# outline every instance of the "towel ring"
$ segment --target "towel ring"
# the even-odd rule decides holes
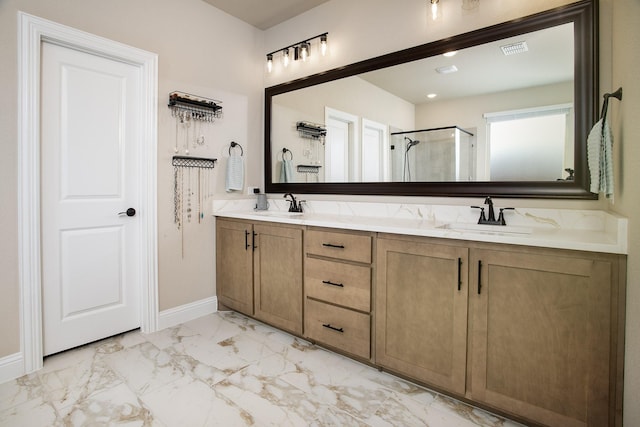
[[[288,149],[287,148],[283,148],[282,151],[282,158],[283,162],[285,160],[285,156],[287,152],[289,153],[291,158],[288,160],[293,160],[293,156],[292,152]]]
[[[231,148],[238,147],[240,147],[241,151],[241,156],[243,156],[243,149],[241,145],[233,141],[230,144],[229,151],[229,155],[231,155]]]

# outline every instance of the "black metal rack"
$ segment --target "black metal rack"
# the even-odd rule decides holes
[[[323,140],[327,133],[326,127],[322,125],[304,121],[300,121],[296,123],[296,128],[301,138],[303,138],[319,140]]]
[[[169,102],[168,106],[172,112],[172,116],[182,118],[187,114],[190,119],[208,122],[213,122],[214,120],[222,117],[222,110],[221,101],[216,100],[181,92],[176,91],[169,93]]]
[[[217,160],[218,159],[212,158],[201,158],[195,157],[177,156],[172,157],[172,166],[177,167],[198,168],[213,169]]]

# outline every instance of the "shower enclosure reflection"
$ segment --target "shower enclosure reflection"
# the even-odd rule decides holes
[[[394,182],[465,181],[476,181],[475,165],[476,161],[476,152],[473,134],[456,126],[448,127],[391,133],[391,162],[392,178]]]

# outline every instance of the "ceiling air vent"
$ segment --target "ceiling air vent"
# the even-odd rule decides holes
[[[437,68],[436,67],[436,71],[440,74],[447,74],[454,73],[458,71],[458,68],[454,65],[448,65],[450,66],[445,66]]]
[[[523,42],[519,42],[501,46],[501,49],[504,55],[507,56],[522,53],[528,51],[528,47],[526,42],[522,41]]]

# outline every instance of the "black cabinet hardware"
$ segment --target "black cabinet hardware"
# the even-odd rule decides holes
[[[333,286],[339,287],[343,287],[345,286],[341,283],[336,283],[329,281],[322,281],[322,283]]]
[[[461,272],[462,260],[459,256],[458,261],[457,271],[458,275],[458,285],[457,287],[459,292],[461,289]]]
[[[325,247],[329,247],[334,248],[343,249],[346,247],[343,245],[336,245],[328,243],[323,243],[322,245]]]
[[[329,324],[322,324],[323,327],[336,331],[341,333],[345,333],[344,332],[343,328],[337,328]]]
[[[249,231],[245,230],[245,250],[249,250],[248,249],[250,246],[248,242],[248,237],[250,233]]]
[[[478,264],[478,275],[477,292],[479,296],[481,293],[481,277],[482,263],[479,259]]]

